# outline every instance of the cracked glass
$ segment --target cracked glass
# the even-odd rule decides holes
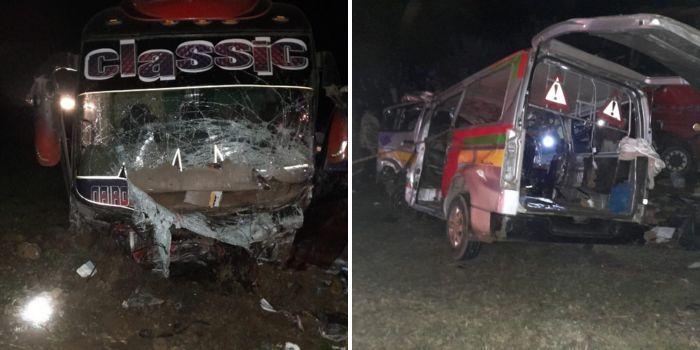
[[[183,170],[217,163],[216,157],[247,166],[262,173],[284,169],[312,168],[312,152],[313,130],[310,112],[313,90],[301,87],[225,87],[148,90],[94,93],[80,95],[79,104],[82,108],[81,137],[78,174],[82,176],[116,176],[123,166],[127,171],[175,164],[178,151]]]

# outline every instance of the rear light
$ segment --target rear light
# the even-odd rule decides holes
[[[506,133],[506,141],[505,146],[502,172],[501,177],[501,186],[505,189],[516,189],[517,184],[515,183],[517,179],[518,153],[519,138],[517,133],[510,129]]]

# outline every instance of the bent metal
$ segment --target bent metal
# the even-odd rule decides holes
[[[108,48],[101,48],[90,51],[85,57],[84,74],[85,78],[91,80],[106,80],[118,75],[122,78],[138,77],[142,82],[166,81],[175,79],[176,70],[188,73],[200,73],[210,70],[214,66],[227,71],[252,70],[260,76],[271,76],[275,67],[285,70],[302,70],[308,67],[309,59],[303,55],[307,50],[307,45],[302,40],[291,38],[281,38],[272,43],[270,37],[256,37],[253,41],[237,38],[221,40],[216,44],[203,40],[186,41],[180,44],[174,52],[164,49],[150,49],[137,55],[136,43],[134,39],[120,40],[119,51]]]

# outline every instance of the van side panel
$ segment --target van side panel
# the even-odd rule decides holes
[[[504,156],[504,149],[506,137],[506,131],[513,126],[509,123],[461,129],[457,129],[453,133],[450,147],[447,156],[441,187],[442,192],[445,197],[455,175],[459,173],[469,191],[472,206],[483,210],[492,211],[497,211],[501,189],[500,184],[500,177]]]

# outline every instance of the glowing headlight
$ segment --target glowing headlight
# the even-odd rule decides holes
[[[545,135],[542,139],[542,145],[546,148],[550,148],[554,146],[556,142],[554,138],[550,135]]]
[[[30,323],[36,327],[40,327],[50,320],[54,310],[53,307],[53,302],[50,296],[41,295],[33,298],[27,303],[21,311],[20,316],[23,320]]]
[[[606,122],[604,120],[600,119],[598,120],[597,120],[596,124],[601,127],[604,126],[605,126]]]
[[[75,104],[76,104],[75,100],[72,96],[64,95],[60,97],[59,106],[65,111],[71,111],[75,108]]]

